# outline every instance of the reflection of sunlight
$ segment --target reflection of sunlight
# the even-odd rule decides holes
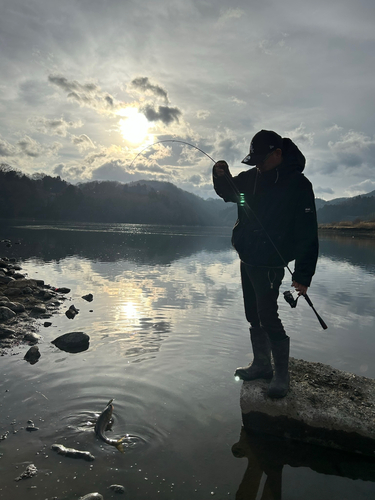
[[[127,303],[121,306],[122,313],[123,311],[127,317],[128,318],[134,319],[138,317],[138,312],[136,307],[134,303],[130,302],[127,302]]]
[[[153,125],[147,119],[143,114],[139,113],[137,109],[133,107],[127,107],[119,110],[117,114],[124,117],[119,120],[119,125],[120,131],[124,139],[134,144],[138,144],[143,142],[146,138],[148,134],[149,130]]]

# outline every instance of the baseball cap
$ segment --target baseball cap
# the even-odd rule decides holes
[[[262,130],[256,134],[251,141],[249,154],[240,162],[249,165],[256,165],[262,162],[268,154],[272,152],[278,148],[282,149],[283,141],[282,137],[273,131]]]

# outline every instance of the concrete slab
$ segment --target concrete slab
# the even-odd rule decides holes
[[[278,400],[267,397],[268,382],[264,380],[244,382],[241,391],[240,400],[243,422],[245,429],[346,451],[353,452],[375,457],[375,380],[337,370],[328,365],[290,358],[291,387],[287,397]]]

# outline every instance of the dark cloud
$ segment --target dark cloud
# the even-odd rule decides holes
[[[157,110],[151,105],[149,104],[140,109],[140,110],[146,117],[149,121],[155,122],[160,121],[167,125],[171,124],[173,122],[179,122],[179,117],[182,116],[182,112],[176,107],[174,108],[166,106],[158,106]]]
[[[231,137],[224,137],[219,140],[215,146],[215,156],[219,159],[225,159],[228,161],[232,162],[236,161],[239,157],[243,157],[247,154],[241,151],[236,140]]]
[[[122,162],[119,160],[113,160],[105,163],[92,171],[92,180],[107,180],[123,182],[129,182],[138,178],[135,174],[127,172],[124,167]]]
[[[190,182],[195,185],[197,185],[201,184],[202,180],[201,176],[199,175],[192,175],[188,180],[188,182]]]
[[[137,165],[136,170],[142,172],[148,172],[157,173],[168,174],[168,172],[157,164],[153,164],[147,165],[148,164],[145,164],[141,165]]]
[[[82,84],[76,81],[69,80],[61,75],[48,75],[48,81],[62,90],[67,93],[67,98],[74,101],[78,102],[80,106],[85,106],[93,108],[99,111],[113,111],[120,105],[116,105],[112,96],[106,92],[103,92],[100,87],[93,83],[88,83]]]
[[[76,91],[81,92],[89,92],[91,93],[100,90],[99,87],[92,83],[84,84],[83,85],[76,81],[70,81],[66,78],[61,75],[48,75],[48,81],[53,84],[59,87],[63,90],[67,92],[72,92]]]
[[[152,94],[158,97],[162,97],[167,105],[169,102],[167,91],[158,85],[151,84],[148,77],[139,77],[132,80],[131,85],[134,88],[148,94]]]

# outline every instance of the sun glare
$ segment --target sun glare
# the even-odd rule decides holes
[[[134,144],[138,144],[143,142],[146,138],[152,125],[143,114],[139,113],[137,109],[133,107],[128,107],[120,110],[118,113],[122,117],[119,122],[119,127],[122,135],[125,140]]]

